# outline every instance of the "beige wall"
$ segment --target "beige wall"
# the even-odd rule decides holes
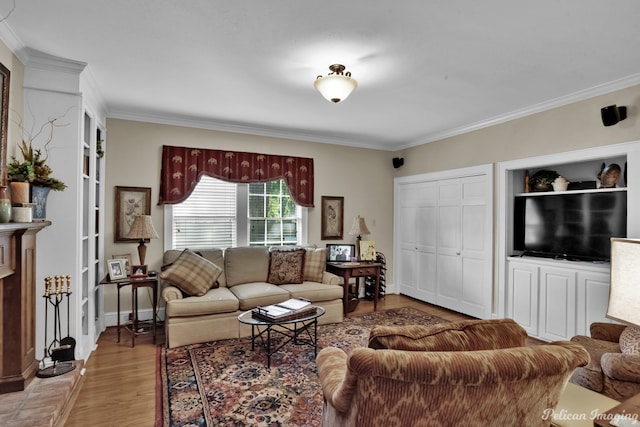
[[[150,268],[159,270],[163,249],[163,208],[157,205],[159,190],[162,145],[171,145],[215,149],[222,149],[310,157],[314,159],[315,179],[315,208],[309,209],[308,241],[322,247],[327,243],[352,243],[356,240],[348,234],[354,216],[359,214],[365,217],[371,233],[368,237],[376,242],[377,249],[387,255],[388,263],[392,263],[393,169],[391,162],[392,155],[388,152],[282,139],[114,119],[109,119],[107,123],[106,154],[107,172],[105,214],[105,255],[110,258],[112,254],[133,253],[134,263],[138,258],[136,244],[114,243],[114,186],[152,187],[152,213],[154,224],[160,236],[160,240],[154,240],[148,246],[146,261]],[[340,241],[324,241],[320,239],[320,200],[323,195],[344,197],[344,239]],[[116,310],[115,290],[107,290],[105,297],[105,312],[112,312]]]
[[[398,153],[405,158],[405,165],[398,170],[397,176],[404,176],[518,159],[637,140],[640,140],[640,121],[638,114],[640,103],[640,85],[629,88],[525,117],[465,134],[411,148]],[[614,104],[628,107],[628,118],[613,126],[603,127],[600,116],[600,108]]]

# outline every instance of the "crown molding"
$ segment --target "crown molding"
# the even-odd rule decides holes
[[[448,138],[460,135],[531,115],[603,95],[634,86],[640,84],[640,73],[599,85],[564,96],[550,100],[481,121],[445,131],[423,136],[423,137],[409,142],[398,149],[405,149]]]
[[[248,123],[229,122],[161,114],[133,112],[115,109],[110,109],[107,115],[109,118],[177,126],[236,133],[293,140],[322,143],[360,148],[390,151],[383,146],[384,141],[377,141],[366,144],[356,138],[334,133],[318,133],[308,132],[298,129],[292,129],[258,126]]]

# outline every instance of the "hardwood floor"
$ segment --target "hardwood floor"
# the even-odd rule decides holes
[[[85,366],[86,372],[82,388],[67,420],[65,426],[122,426],[126,425],[145,426],[153,426],[155,418],[156,345],[152,344],[151,335],[138,337],[134,348],[130,347],[130,338],[124,333],[120,343],[116,342],[116,328],[108,328],[99,338],[97,350],[91,355]],[[388,295],[378,302],[378,310],[382,310],[409,306],[435,315],[450,321],[469,319],[469,316],[447,310],[400,295]],[[373,312],[373,302],[362,300],[353,314]],[[164,343],[164,333],[159,333],[157,340],[158,345]]]

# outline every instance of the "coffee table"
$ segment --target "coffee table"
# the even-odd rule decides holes
[[[309,345],[314,347],[314,356],[317,356],[317,319],[325,313],[324,307],[316,307],[316,312],[307,316],[297,319],[281,321],[270,321],[253,318],[251,310],[244,312],[238,316],[238,320],[242,323],[251,325],[252,329],[251,337],[252,343],[252,351],[255,351],[255,340],[260,337],[260,343],[265,350],[267,355],[267,366],[270,370],[270,364],[271,356],[291,342],[297,345]],[[276,346],[272,341],[272,333],[276,333],[285,337],[283,341]]]

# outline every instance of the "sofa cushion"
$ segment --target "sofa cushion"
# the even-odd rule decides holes
[[[212,248],[208,249],[202,249],[192,250],[192,251],[215,264],[219,267],[224,268],[224,263],[223,250],[219,248]],[[170,267],[178,258],[182,254],[183,250],[176,250],[174,249],[165,251],[163,255],[163,271]],[[226,286],[226,279],[223,268],[223,272],[217,279],[219,286],[224,287]]]
[[[270,251],[270,261],[268,282],[274,284],[278,285],[296,283],[303,283],[303,274],[306,249],[274,249]]]
[[[184,317],[206,315],[222,313],[231,313],[238,311],[239,305],[238,299],[225,286],[208,290],[203,296],[195,296],[171,301],[167,303],[166,310],[168,317]]]
[[[627,326],[620,335],[619,342],[620,349],[623,354],[637,355],[640,354],[640,328],[635,327],[631,326]]]
[[[179,288],[188,295],[202,296],[210,289],[217,286],[216,280],[222,272],[221,268],[210,261],[195,253],[188,249],[185,249],[175,262],[168,268],[160,274],[161,278],[170,282]]]
[[[301,284],[297,284],[281,285],[280,288],[288,291],[292,298],[303,298],[312,302],[312,303],[342,299],[343,295],[343,287],[339,285],[332,285],[308,281],[306,281]]]
[[[225,270],[227,286],[231,287],[240,284],[260,282],[266,282],[269,274],[269,251],[267,247],[236,247],[226,249],[224,255]]]
[[[259,282],[255,283],[246,283],[229,288],[239,301],[239,309],[244,311],[252,309],[259,306],[274,304],[287,300],[290,296],[289,292],[279,286],[263,282]]]
[[[326,263],[326,248],[308,248],[306,250],[304,264],[304,281],[322,282],[323,276],[323,272],[325,271]]]

